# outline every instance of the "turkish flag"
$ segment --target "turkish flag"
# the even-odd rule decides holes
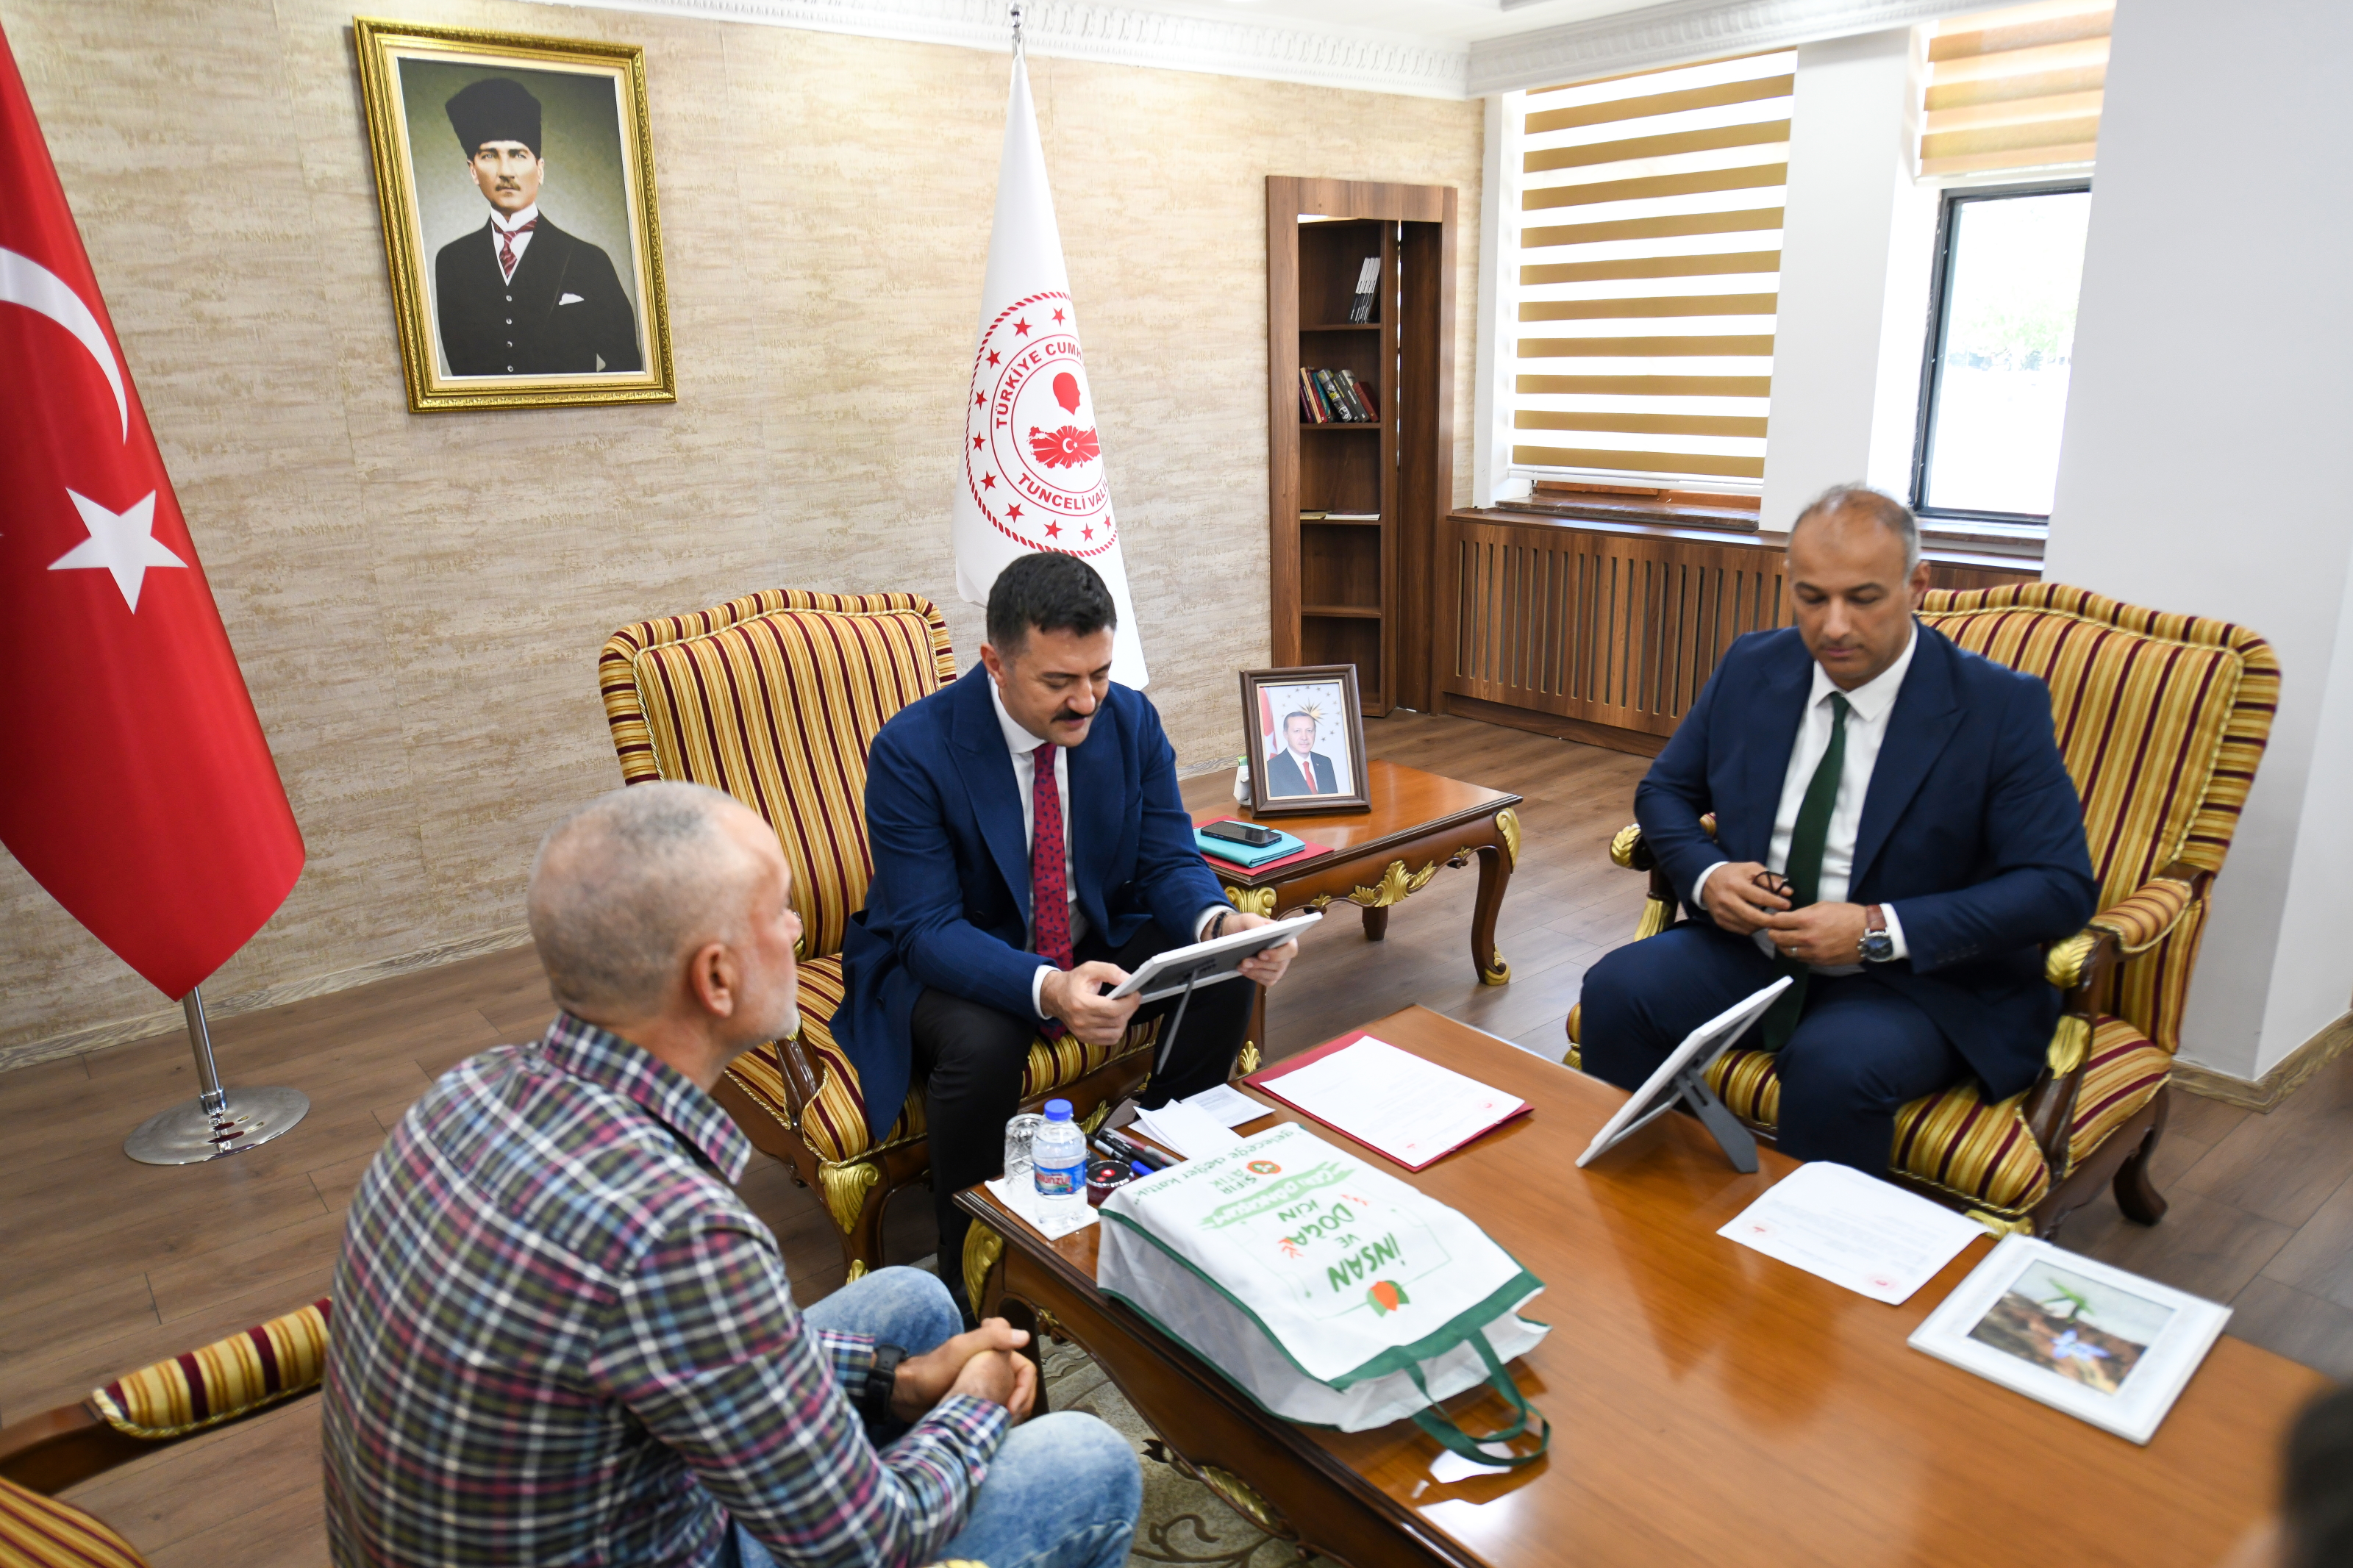
[[[305,862],[303,844],[5,35],[0,35],[0,727],[9,763],[0,777],[0,843],[94,935],[168,996],[180,999],[240,948],[282,903]]]

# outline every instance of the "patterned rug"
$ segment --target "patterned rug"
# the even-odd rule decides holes
[[[1084,1411],[1103,1420],[1130,1442],[1139,1455],[1144,1477],[1144,1508],[1130,1559],[1131,1568],[1169,1564],[1216,1565],[1219,1568],[1274,1568],[1298,1560],[1293,1547],[1255,1529],[1205,1486],[1160,1458],[1160,1443],[1118,1388],[1076,1343],[1048,1341],[1044,1355],[1044,1385],[1051,1409]]]

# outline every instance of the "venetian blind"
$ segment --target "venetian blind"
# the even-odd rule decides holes
[[[2114,0],[2046,0],[2036,4],[1944,19],[1927,26],[1927,81],[1918,167],[1923,175],[1987,175],[2087,166],[2094,161],[2108,53]]]
[[[1526,92],[1518,106],[1519,232],[1508,266],[1516,269],[1512,467],[1533,476],[1676,486],[1704,479],[1710,489],[1754,489],[1763,476],[1795,52],[1787,50]]]

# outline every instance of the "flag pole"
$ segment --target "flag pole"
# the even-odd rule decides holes
[[[302,1091],[281,1087],[237,1090],[233,1102],[220,1083],[198,986],[192,988],[182,1003],[195,1064],[200,1097],[156,1114],[140,1126],[124,1142],[125,1154],[141,1163],[161,1165],[190,1164],[244,1152],[271,1141],[301,1121],[311,1104]]]

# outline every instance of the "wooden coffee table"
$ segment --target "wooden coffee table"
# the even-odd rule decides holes
[[[1225,775],[1187,790],[1196,826],[1224,818],[1261,822],[1331,850],[1308,860],[1257,872],[1208,861],[1237,910],[1283,917],[1344,901],[1358,906],[1366,940],[1384,940],[1390,909],[1427,886],[1443,867],[1462,868],[1476,855],[1480,864],[1478,893],[1469,936],[1473,968],[1484,984],[1507,984],[1510,966],[1494,947],[1494,925],[1520,850],[1519,796],[1375,758],[1366,764],[1370,810],[1260,817],[1233,799]],[[1263,1043],[1265,992],[1260,987],[1248,1039]]]
[[[2230,1336],[2219,1341],[2148,1447],[2139,1447],[1908,1348],[1904,1340],[1988,1250],[1976,1243],[1903,1308],[1881,1305],[1720,1238],[1714,1233],[1795,1163],[1768,1148],[1755,1176],[1734,1173],[1695,1121],[1670,1114],[1584,1172],[1572,1163],[1624,1093],[1419,1007],[1370,1024],[1369,1032],[1530,1100],[1534,1111],[1419,1173],[1388,1169],[1476,1219],[1548,1286],[1527,1310],[1554,1331],[1513,1370],[1553,1427],[1548,1457],[1516,1473],[1481,1468],[1441,1450],[1409,1422],[1357,1435],[1307,1429],[1270,1415],[1190,1352],[1094,1288],[1098,1226],[1050,1244],[976,1187],[957,1200],[982,1221],[966,1258],[988,1269],[974,1298],[1020,1324],[1069,1336],[1088,1351],[1161,1436],[1169,1457],[1269,1531],[1353,1565],[1767,1564],[2214,1563],[2261,1526],[2274,1493],[2280,1441],[2293,1412],[2327,1384],[2320,1374]],[[1490,1430],[1504,1418],[1502,1402],[1485,1391],[1448,1402],[1467,1429]]]

